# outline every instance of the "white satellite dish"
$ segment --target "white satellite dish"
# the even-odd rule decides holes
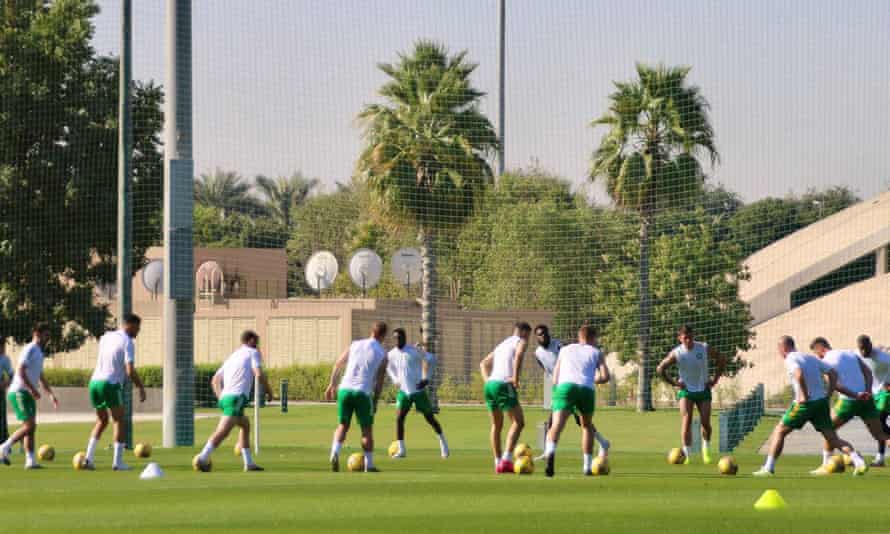
[[[357,286],[362,288],[362,293],[364,298],[366,290],[374,287],[379,283],[383,269],[383,264],[382,260],[378,254],[372,250],[364,248],[356,251],[352,256],[349,263],[349,273],[352,280]]]
[[[307,284],[316,291],[320,293],[323,289],[327,289],[331,287],[338,273],[338,263],[336,258],[330,251],[319,251],[311,256],[306,265],[305,274]]]
[[[143,269],[141,279],[144,288],[151,293],[153,297],[163,293],[164,289],[163,284],[163,261],[159,259],[153,259]]]
[[[404,248],[395,252],[392,258],[392,272],[395,279],[410,289],[411,285],[421,282],[421,256],[419,250],[412,248]]]

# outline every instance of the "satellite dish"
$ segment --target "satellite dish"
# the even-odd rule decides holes
[[[141,276],[143,287],[155,297],[159,294],[163,293],[164,289],[163,284],[163,261],[159,259],[152,260],[143,268]]]
[[[306,265],[305,272],[306,281],[309,286],[319,293],[323,290],[331,287],[338,273],[338,263],[335,256],[330,251],[319,251],[311,256]]]
[[[383,269],[383,264],[382,260],[378,254],[372,250],[364,248],[356,251],[352,256],[349,263],[349,273],[352,280],[357,286],[362,288],[362,293],[364,298],[366,290],[374,287],[379,283]]]
[[[209,295],[216,294],[223,295],[225,286],[225,281],[222,269],[216,261],[210,260],[200,265],[196,273],[196,284],[199,294],[204,295]]]
[[[397,281],[398,281],[410,289],[411,285],[419,283],[421,279],[421,256],[419,250],[412,248],[404,248],[395,252],[392,258],[392,272]]]

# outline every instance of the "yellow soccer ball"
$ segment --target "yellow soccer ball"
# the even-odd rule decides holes
[[[86,463],[87,457],[85,451],[78,451],[72,459],[72,465],[75,470],[81,470]]]
[[[239,457],[241,457],[241,452],[242,448],[241,448],[240,444],[236,443],[234,446],[233,450],[234,456]]]
[[[136,457],[141,458],[149,458],[152,452],[152,448],[151,444],[147,443],[137,443],[134,448],[134,453]]]
[[[851,456],[847,454],[843,454],[842,456],[844,465],[848,467],[853,466],[854,462]]]
[[[361,453],[353,453],[348,457],[347,464],[347,469],[352,472],[360,472],[364,471],[365,467],[364,455]]]
[[[669,464],[677,465],[685,463],[686,456],[681,448],[674,448],[670,450],[667,456],[667,460]]]
[[[591,466],[591,474],[597,476],[604,476],[610,474],[610,466],[607,458],[598,456],[593,459]]]
[[[831,473],[843,473],[845,470],[845,464],[842,455],[833,455],[829,460],[826,466],[827,471]]]
[[[533,460],[530,455],[525,455],[517,457],[514,463],[514,471],[516,474],[527,475],[533,474],[534,470],[534,464]]]
[[[513,453],[515,458],[530,457],[533,455],[533,449],[529,445],[524,443],[519,443],[514,449]]]
[[[193,470],[201,472],[210,472],[212,469],[212,460],[208,458],[207,463],[203,464],[199,462],[200,455],[196,455],[193,459],[192,464]]]
[[[388,454],[390,457],[394,457],[398,454],[399,450],[399,446],[398,441],[393,441],[388,448]]]
[[[39,460],[44,461],[53,461],[55,457],[55,450],[51,445],[43,444],[38,450],[37,456]]]
[[[738,471],[738,464],[732,456],[724,456],[719,460],[718,464],[718,468],[719,472],[723,475],[736,475]]]

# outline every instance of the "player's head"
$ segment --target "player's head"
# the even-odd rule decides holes
[[[395,343],[398,348],[401,349],[405,346],[407,341],[406,338],[406,331],[402,328],[397,328],[393,330],[392,336]]]
[[[677,336],[679,342],[688,348],[692,348],[694,341],[694,333],[692,327],[687,324],[683,324],[678,330]]]
[[[595,327],[588,325],[584,325],[579,328],[578,333],[578,342],[582,344],[594,345],[596,344],[597,332]]]
[[[371,331],[371,337],[375,338],[378,341],[383,341],[388,332],[388,328],[386,323],[382,321],[378,321],[373,324]]]
[[[813,340],[810,345],[810,349],[817,355],[822,359],[828,351],[831,350],[831,346],[826,338],[821,336],[814,339]]]
[[[252,348],[256,348],[258,344],[259,340],[259,336],[255,331],[251,330],[245,330],[241,335],[241,342],[242,344]]]
[[[551,337],[549,332],[549,328],[545,324],[540,324],[535,327],[535,337],[538,345],[545,347],[549,346],[551,341]]]
[[[33,326],[32,331],[32,340],[42,346],[44,346],[48,343],[50,336],[50,331],[48,323],[44,322],[38,322]]]
[[[777,345],[777,349],[780,355],[784,358],[788,354],[795,351],[795,342],[793,338],[789,335],[785,335],[780,337]]]
[[[137,337],[141,329],[141,318],[135,314],[129,313],[123,315],[122,322],[122,327],[129,337],[133,338]]]
[[[870,357],[873,349],[872,341],[868,335],[863,334],[857,337],[857,346],[862,356],[866,357]]]
[[[529,323],[525,322],[516,322],[514,325],[514,334],[525,340],[529,338],[532,329]]]

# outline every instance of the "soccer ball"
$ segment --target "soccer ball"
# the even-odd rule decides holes
[[[726,475],[736,475],[738,471],[738,465],[735,460],[732,456],[724,456],[719,460],[718,465],[718,469],[721,474]]]
[[[55,450],[51,445],[43,444],[39,449],[37,455],[38,459],[42,461],[53,461],[55,457]]]
[[[202,464],[199,459],[200,459],[200,455],[196,455],[193,459],[192,464],[193,470],[201,472],[210,472],[212,469],[212,460],[208,458],[207,462]]]
[[[391,457],[395,457],[398,455],[399,451],[399,446],[398,441],[393,441],[388,448],[388,455]]]
[[[361,453],[353,453],[348,457],[347,464],[347,469],[352,472],[360,472],[364,471],[365,467],[364,455]]]
[[[675,465],[683,464],[686,460],[686,456],[683,451],[679,448],[672,448],[668,454],[667,459],[668,463]]]
[[[152,446],[147,443],[137,443],[134,449],[134,453],[136,457],[141,458],[150,458],[152,451]]]
[[[75,470],[81,470],[86,463],[87,459],[86,453],[83,451],[78,451],[72,459],[72,465]]]
[[[524,455],[522,456],[518,456],[516,461],[514,463],[514,472],[517,474],[521,474],[528,475],[533,474],[534,470],[534,464],[533,460],[530,455]]]
[[[236,457],[240,457],[241,455],[241,447],[240,445],[236,443],[234,446],[233,450],[234,454]]]
[[[852,466],[854,464],[853,460],[851,456],[847,454],[843,454],[843,457],[842,455],[844,465],[848,467]]]
[[[593,459],[591,466],[591,474],[598,476],[604,476],[610,474],[610,467],[607,458],[598,456]]]
[[[831,457],[826,465],[826,468],[829,473],[843,473],[845,470],[845,464],[842,455],[835,455]]]
[[[524,443],[519,443],[514,449],[513,453],[515,458],[530,457],[533,455],[533,450],[529,445]]]

